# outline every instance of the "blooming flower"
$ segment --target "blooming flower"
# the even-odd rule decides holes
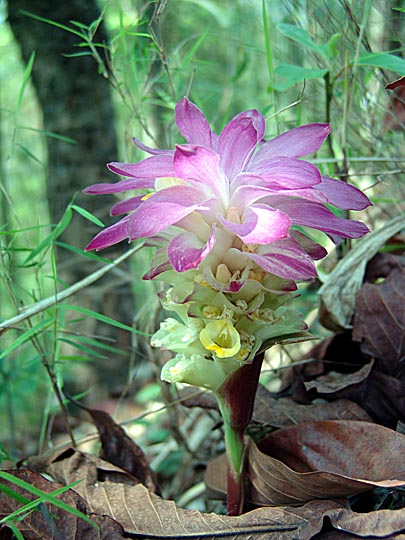
[[[126,239],[146,238],[148,243],[157,247],[152,266],[143,278],[152,279],[157,277],[171,286],[160,298],[164,307],[177,313],[179,320],[168,318],[152,338],[152,345],[167,348],[177,354],[163,369],[162,377],[170,381],[182,381],[215,389],[242,363],[251,362],[255,354],[267,344],[302,335],[305,325],[295,311],[283,306],[298,281],[310,281],[317,275],[314,261],[327,255],[325,249],[311,238],[308,232],[312,229],[323,232],[331,238],[359,238],[369,230],[363,223],[336,216],[329,207],[347,210],[362,210],[370,204],[368,198],[355,187],[322,175],[316,166],[300,158],[317,151],[329,133],[327,124],[309,124],[288,131],[268,141],[264,140],[266,119],[256,110],[243,111],[227,124],[219,135],[212,131],[203,113],[185,97],[176,105],[175,116],[177,127],[186,141],[172,150],[151,149],[135,139],[135,144],[152,156],[137,163],[109,163],[109,170],[127,178],[116,183],[95,184],[84,191],[90,194],[108,194],[135,191],[132,196],[115,204],[111,211],[112,216],[126,214],[121,220],[99,233],[86,248],[100,250]]]
[[[220,253],[219,264],[228,266],[224,259],[235,261],[229,270],[228,283],[240,275],[241,267],[268,273],[293,282],[311,280],[317,275],[313,261],[323,257],[327,252],[307,236],[307,229],[318,229],[333,238],[359,238],[369,230],[363,223],[337,217],[326,205],[348,210],[362,210],[371,203],[361,191],[343,182],[323,176],[315,166],[299,158],[318,150],[330,131],[327,124],[309,124],[290,130],[268,141],[264,142],[265,120],[256,109],[242,112],[226,125],[219,136],[212,131],[203,113],[185,97],[176,106],[176,124],[187,143],[178,145],[174,151],[150,149],[135,139],[136,145],[153,155],[135,164],[109,163],[110,170],[128,178],[114,184],[95,184],[84,191],[90,194],[117,193],[135,190],[149,190],[145,193],[119,202],[111,210],[112,215],[128,214],[117,223],[98,234],[86,248],[99,250],[126,239],[159,238],[166,248],[159,254],[158,263],[148,277],[155,277],[169,268],[181,273],[196,268],[212,253]],[[218,270],[211,265],[213,277]]]

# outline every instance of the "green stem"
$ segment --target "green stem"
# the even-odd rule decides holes
[[[225,440],[228,462],[227,485],[227,513],[231,516],[237,516],[243,513],[245,500],[244,485],[244,430],[237,430],[224,423],[225,433]]]
[[[243,465],[244,443],[243,440],[244,430],[236,430],[231,426],[226,423],[224,424],[225,438],[225,442],[228,455],[229,462],[230,468],[234,476],[240,475],[242,473]]]

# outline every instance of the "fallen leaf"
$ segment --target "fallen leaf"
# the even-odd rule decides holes
[[[379,486],[384,487],[397,487],[405,484],[405,437],[388,428],[362,421],[322,421],[305,423],[279,430],[267,436],[257,446],[251,441],[248,458],[249,468],[249,476],[252,487],[251,498],[257,504],[295,504],[316,498],[325,498],[347,496]]]
[[[346,501],[332,500],[312,501],[298,508],[288,507],[269,507],[257,509],[238,517],[231,517],[178,508],[173,501],[164,500],[149,491],[142,484],[121,486],[108,481],[99,483],[92,493],[86,485],[91,475],[62,461],[71,461],[82,462],[81,467],[93,467],[95,463],[85,464],[86,457],[78,459],[75,452],[70,455],[66,453],[59,456],[58,466],[63,473],[65,480],[69,482],[82,473],[85,477],[83,481],[75,487],[83,493],[90,508],[103,508],[103,513],[114,519],[120,518],[120,523],[124,528],[126,537],[157,540],[170,539],[182,540],[193,539],[217,540],[224,537],[234,540],[269,540],[310,540],[316,536],[320,540],[325,519],[329,520],[337,530],[354,531],[361,537],[364,517],[372,514],[357,514],[350,509]],[[375,537],[387,537],[405,529],[405,510],[395,510],[388,514],[374,513],[372,518],[377,525]],[[364,524],[368,536],[371,529]],[[379,522],[385,517],[384,527]],[[111,537],[111,540],[116,540],[120,537]],[[69,478],[70,472],[75,474]]]
[[[62,452],[57,452],[50,456],[41,466],[39,470],[48,473],[60,483],[66,484],[80,480],[81,484],[74,489],[81,494],[83,488],[90,489],[99,484],[107,481],[112,483],[133,486],[138,484],[139,480],[122,469],[101,458],[71,448]],[[28,464],[32,467],[35,462],[28,460]]]
[[[42,502],[34,511],[22,513],[23,519],[14,518],[14,523],[24,536],[26,540],[76,540],[118,540],[124,538],[122,527],[107,516],[92,514],[90,519],[94,522],[94,526],[83,519],[49,502]],[[0,519],[4,518],[23,506],[23,500],[27,502],[37,499],[40,495],[36,495],[11,481],[0,478]],[[7,471],[16,481],[21,480],[25,482],[47,494],[51,494],[64,485],[47,480],[37,473],[27,469]],[[57,497],[63,503],[89,517],[90,512],[87,503],[74,491],[70,488]],[[23,498],[20,502],[11,496],[11,492],[3,491],[8,489],[13,491]],[[6,534],[6,529],[9,529],[6,522],[0,530],[0,534]]]
[[[193,387],[187,387],[179,390],[179,398],[182,405],[189,408],[198,407],[208,410],[218,410],[218,403],[213,393],[209,391],[203,390]]]
[[[282,505],[287,504],[298,505],[310,500],[345,497],[378,487],[396,487],[405,485],[405,464],[403,458],[405,451],[405,436],[378,425],[360,421],[321,421],[304,423],[279,430],[267,436],[257,445],[250,439],[247,458],[249,482],[249,500],[256,505]],[[217,498],[226,493],[226,455],[211,460],[207,468],[206,481],[210,495]]]
[[[157,484],[155,476],[149,465],[147,458],[141,448],[128,436],[123,428],[113,420],[111,416],[106,412],[86,407],[76,401],[73,401],[90,415],[99,433],[103,451],[101,457],[120,468],[126,471],[153,492],[157,491]]]
[[[400,362],[405,361],[405,265],[400,257],[396,257],[397,265],[388,274],[382,283],[365,283],[357,294],[356,301],[356,306],[353,325],[353,340],[359,343],[363,353],[381,360],[387,374],[395,376],[398,372]]]
[[[367,262],[372,258],[389,239],[403,229],[404,219],[404,213],[385,223],[380,229],[370,233],[361,240],[357,242],[351,251],[340,261],[319,290],[320,302],[320,319],[323,326],[334,331],[351,328],[351,324],[353,315],[356,295],[362,284]]]
[[[386,85],[385,88],[388,89],[392,90],[398,87],[405,86],[405,76],[402,77],[395,81]]]
[[[334,372],[334,376],[329,376],[321,377],[309,382],[304,382],[304,385],[307,390],[316,389],[318,393],[323,395],[328,394],[335,394],[341,390],[346,389],[351,386],[358,385],[370,376],[374,361],[372,361],[353,373],[345,374]]]
[[[405,362],[399,362],[398,370],[394,376],[387,374],[385,367],[380,359],[375,359],[371,367],[370,356],[361,353],[360,343],[352,341],[351,332],[347,331],[335,335],[325,340],[312,349],[307,356],[313,359],[316,369],[308,370],[312,363],[293,367],[289,369],[283,380],[282,391],[289,390],[293,399],[301,403],[310,403],[315,399],[325,399],[333,403],[341,399],[350,400],[365,410],[374,422],[396,430],[398,421],[405,419]]]
[[[258,540],[267,539],[269,532],[279,534],[281,538],[290,539],[290,532],[295,531],[301,526],[306,526],[306,520],[282,509],[260,516],[253,515],[246,518],[231,518],[214,514],[204,514],[197,511],[184,510],[176,506],[174,502],[164,500],[149,491],[141,484],[134,485],[122,484],[107,479],[103,481],[93,481],[98,475],[93,457],[78,451],[64,452],[50,463],[46,472],[63,483],[70,483],[80,478],[84,479],[75,488],[86,501],[90,509],[97,514],[102,513],[107,514],[122,525],[128,534],[136,534],[143,538],[200,538],[213,539],[226,534],[227,538],[237,537],[238,539],[251,538],[253,532]]]
[[[386,86],[387,89],[394,90],[394,93],[391,98],[391,102],[387,108],[387,111],[383,120],[383,132],[390,130],[403,130],[405,123],[405,77],[401,77],[401,78]]]

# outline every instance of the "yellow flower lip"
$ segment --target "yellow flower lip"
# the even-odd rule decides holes
[[[214,352],[218,358],[229,358],[235,356],[239,351],[241,346],[239,333],[234,327],[231,321],[227,319],[214,320],[207,323],[204,329],[200,332],[199,337],[200,341],[206,350]]]

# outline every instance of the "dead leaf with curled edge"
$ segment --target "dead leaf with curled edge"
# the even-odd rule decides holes
[[[334,331],[351,328],[351,323],[354,310],[356,294],[362,285],[367,263],[389,239],[403,229],[404,225],[405,214],[402,214],[385,223],[383,227],[372,232],[357,242],[351,251],[340,261],[319,290],[320,302],[320,319],[323,326]]]
[[[251,439],[247,455],[250,501],[257,505],[298,505],[313,499],[324,499],[348,496],[378,487],[394,488],[405,485],[405,436],[385,427],[361,421],[320,421],[318,422],[307,422],[279,430],[267,436],[257,446]],[[216,494],[225,493],[226,479],[226,460],[221,456],[208,465],[206,480],[210,492]]]
[[[102,447],[102,457],[106,460],[127,472],[138,481],[154,492],[159,492],[158,488],[156,478],[142,449],[137,445],[135,441],[128,436],[125,431],[107,412],[87,407],[70,397],[69,399],[90,415],[99,434]]]
[[[380,283],[365,283],[357,294],[356,301],[356,308],[353,325],[353,340],[360,343],[360,348],[364,354],[380,359],[387,373],[394,376],[399,373],[401,362],[405,362],[405,264],[403,258],[395,257],[396,264],[389,269],[384,281]]]
[[[405,76],[402,77],[395,81],[386,85],[385,88],[388,89],[393,90],[399,87],[404,86],[405,86]]]
[[[370,528],[364,520],[364,515],[353,512],[346,501],[333,500],[324,500],[312,501],[298,508],[284,506],[260,508],[238,517],[231,517],[179,508],[173,501],[164,500],[151,492],[142,484],[132,485],[121,485],[116,481],[99,481],[92,491],[89,487],[87,479],[94,478],[94,462],[87,463],[86,455],[72,451],[59,456],[59,460],[50,464],[49,472],[56,476],[59,467],[59,478],[65,482],[70,482],[81,476],[85,479],[75,487],[82,495],[89,507],[95,512],[102,510],[103,514],[119,522],[125,531],[124,537],[157,540],[171,539],[184,540],[216,540],[223,538],[234,540],[296,540],[310,540],[315,536],[320,540],[325,518],[329,519],[335,530],[343,530],[349,533],[354,532],[361,538],[363,529],[370,536]],[[384,511],[375,513],[375,538],[392,538],[405,527],[405,509],[391,512],[388,516]],[[107,537],[106,540],[118,540],[118,537]],[[89,467],[91,472],[85,470]]]

